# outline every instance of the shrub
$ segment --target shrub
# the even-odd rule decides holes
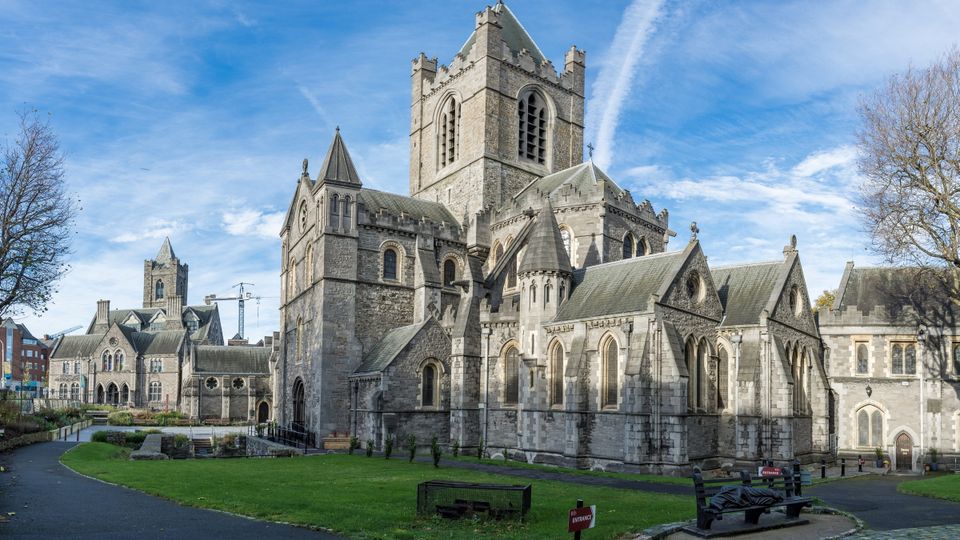
[[[454,441],[452,445],[451,446],[451,452],[454,458],[458,458],[460,448],[459,441]]]
[[[366,452],[366,456],[371,458],[374,450],[374,440],[371,439],[367,441]]]
[[[478,444],[477,459],[480,460],[482,459],[484,452],[484,441],[482,437],[481,437]]]
[[[437,467],[438,469],[440,460],[442,454],[438,440],[435,435],[431,440],[431,454],[433,459],[433,463],[436,469]]]
[[[108,442],[107,437],[108,433],[112,433],[107,431],[96,431],[91,437],[91,442],[97,442],[104,443]]]
[[[388,437],[385,441],[384,451],[384,455],[385,459],[390,459],[392,452],[394,443],[392,438]]]
[[[407,438],[407,442],[406,447],[408,451],[409,455],[409,461],[411,464],[415,457],[417,447],[416,442],[416,435],[410,434]]]
[[[220,444],[224,446],[234,447],[234,448],[238,447],[239,438],[237,433],[229,433],[220,438]]]
[[[351,436],[349,442],[348,452],[351,456],[354,452],[354,451],[360,447],[360,443],[359,439],[355,436]]]
[[[150,428],[142,430],[141,431],[142,433],[147,434],[158,434],[162,433],[162,430],[155,428]]]
[[[189,443],[189,439],[186,435],[178,434],[174,436],[174,447],[178,449],[186,447]]]
[[[129,426],[133,424],[133,416],[130,412],[117,411],[109,414],[108,417],[108,422],[110,425]]]
[[[142,445],[148,433],[141,431],[137,431],[135,432],[125,432],[125,446],[137,449]]]
[[[876,459],[878,460],[883,459],[883,451],[880,447],[876,447],[875,450]]]

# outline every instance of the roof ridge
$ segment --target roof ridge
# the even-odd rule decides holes
[[[684,250],[663,252],[617,260],[584,267],[583,270],[600,267],[608,267],[622,264],[626,264],[634,262],[659,258],[663,258],[667,256],[676,256],[684,254]]]
[[[748,263],[737,263],[721,265],[711,266],[710,269],[714,270],[736,268],[743,267],[747,267],[769,265],[781,265],[786,262],[783,260],[770,260],[768,261],[759,261]]]

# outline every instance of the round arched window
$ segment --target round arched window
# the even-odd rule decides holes
[[[245,384],[243,379],[239,377],[238,377],[234,379],[233,378],[232,385],[234,389],[240,389],[244,388]]]
[[[219,384],[218,380],[214,377],[210,377],[206,379],[205,384],[206,387],[211,390],[216,389],[219,385]]]

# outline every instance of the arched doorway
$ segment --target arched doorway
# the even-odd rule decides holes
[[[297,378],[294,384],[293,391],[293,425],[294,429],[305,430],[305,391],[302,379]]]
[[[911,437],[906,433],[900,433],[896,439],[896,470],[912,470],[913,463],[912,454],[912,449],[913,445]]]
[[[110,383],[107,389],[106,394],[107,403],[113,405],[117,405],[119,401],[119,390],[115,383]]]
[[[104,402],[104,389],[101,383],[97,385],[96,396],[96,403],[99,404],[103,404]]]
[[[257,423],[266,423],[269,419],[269,408],[268,403],[264,401],[259,404],[257,412]]]

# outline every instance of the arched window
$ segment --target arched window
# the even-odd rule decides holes
[[[76,361],[74,364],[74,374],[80,374],[81,369],[81,365],[80,361]]]
[[[80,400],[80,387],[79,383],[75,382],[71,384],[70,391],[70,399],[75,400]]]
[[[383,253],[382,277],[386,280],[397,280],[397,253],[395,249],[391,248],[387,248]]]
[[[129,388],[125,383],[121,385],[119,399],[119,403],[127,403],[129,400]]]
[[[491,261],[491,268],[496,265],[498,261],[502,258],[504,252],[504,248],[498,241],[494,247],[493,253],[493,257]]]
[[[561,225],[560,230],[561,240],[564,248],[572,265],[574,264],[573,249],[572,243],[573,237],[571,230],[565,225]]]
[[[516,405],[519,400],[519,383],[518,379],[519,367],[519,351],[515,345],[511,345],[504,353],[504,403],[508,405]]]
[[[313,282],[313,248],[312,244],[309,244],[306,249],[305,264],[305,283],[306,287],[310,287]]]
[[[293,298],[296,294],[297,285],[296,282],[296,262],[295,258],[291,256],[288,264],[287,271],[288,296],[288,300]]]
[[[439,388],[438,390],[439,376],[436,364],[429,363],[424,366],[421,377],[421,405],[427,407],[438,406]]]
[[[564,380],[564,348],[558,340],[551,349],[550,354],[550,401],[551,405],[563,405]]]
[[[342,227],[344,231],[349,232],[351,229],[352,223],[351,212],[351,208],[352,204],[351,197],[345,196],[343,199],[343,225]]]
[[[706,410],[707,401],[706,397],[708,381],[707,372],[707,363],[709,352],[709,348],[704,338],[701,338],[697,346],[697,381],[696,390],[697,408],[701,410]]]
[[[727,398],[728,394],[728,378],[729,360],[727,351],[725,347],[720,346],[718,353],[717,393],[717,409],[722,411],[727,408],[728,402]]]
[[[164,285],[162,280],[158,280],[155,285],[155,299],[164,299]]]
[[[118,350],[115,354],[114,359],[114,371],[122,371],[124,368],[124,361],[125,357],[122,351]]]
[[[634,241],[632,235],[628,234],[623,238],[622,258],[627,259],[633,257],[634,247]]]
[[[532,284],[530,290],[530,308],[534,308],[536,306],[536,302],[537,288],[536,284]]]
[[[559,287],[558,301],[561,305],[565,299],[565,282],[561,281]]]
[[[648,246],[645,238],[641,237],[636,243],[635,254],[637,256],[643,256],[649,253],[649,246]]]
[[[552,288],[550,284],[546,284],[544,287],[544,294],[543,292],[544,300],[544,305],[546,306],[550,304],[551,298],[551,290]]]
[[[518,135],[518,157],[540,164],[546,164],[548,118],[544,100],[538,92],[533,90],[528,90],[519,96],[518,111],[519,130]]]
[[[684,352],[685,362],[688,373],[687,399],[688,403],[688,410],[695,411],[698,407],[698,398],[697,389],[699,385],[699,369],[697,363],[697,358],[696,343],[691,336],[685,343]]]
[[[161,383],[157,381],[150,382],[148,393],[148,400],[153,402],[157,402],[161,401],[162,389]]]
[[[302,379],[298,377],[295,381],[293,387],[293,418],[292,427],[296,430],[302,431],[305,430],[305,387]]]
[[[905,372],[907,374],[916,374],[916,349],[914,344],[908,344],[904,346]]]
[[[110,370],[112,366],[112,359],[110,355],[107,351],[103,351],[101,358],[102,362],[101,363],[101,371],[105,372]]]
[[[461,112],[461,108],[454,96],[449,96],[443,103],[440,110],[438,132],[438,150],[439,166],[443,167],[452,163],[459,157],[459,128]]]
[[[62,365],[62,373],[65,374],[69,374],[69,365],[67,362],[63,362]]]
[[[867,447],[874,448],[883,446],[883,419],[882,412],[874,406],[867,406],[858,411],[857,416],[857,445],[860,447]]]
[[[298,362],[302,361],[304,353],[303,348],[303,319],[298,317],[297,321],[296,332],[296,358]]]
[[[515,288],[517,283],[517,270],[516,257],[513,257],[508,264],[507,283],[507,288]]]
[[[869,358],[867,345],[864,343],[859,343],[856,348],[856,374],[867,374],[869,367],[868,360]]]
[[[451,287],[453,283],[456,279],[456,265],[455,261],[451,259],[447,259],[443,265],[443,284],[447,287]]]
[[[615,339],[611,337],[605,341],[603,348],[603,370],[602,407],[609,407],[618,405],[618,376],[619,372],[618,365],[618,358],[619,350],[618,345]]]
[[[65,383],[60,383],[58,397],[62,399],[66,399],[68,395],[67,384]]]
[[[340,199],[338,194],[333,194],[330,198],[330,204],[329,223],[330,227],[335,229],[339,228],[340,216]]]

